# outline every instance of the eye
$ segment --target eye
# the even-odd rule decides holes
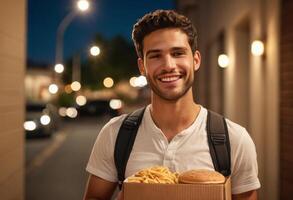
[[[152,59],[157,58],[161,57],[160,56],[160,54],[151,54],[151,56],[150,54],[148,58]]]
[[[186,54],[185,53],[184,51],[176,51],[171,54],[175,57],[180,57]]]

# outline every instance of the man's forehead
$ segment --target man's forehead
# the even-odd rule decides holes
[[[156,50],[161,50],[175,48],[186,48],[189,46],[188,39],[187,35],[179,29],[174,29],[176,28],[168,29],[161,29],[153,32],[146,36],[143,41],[143,48],[144,52],[146,51],[155,49]]]

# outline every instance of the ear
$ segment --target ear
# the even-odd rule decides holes
[[[144,62],[142,58],[138,58],[137,61],[137,65],[138,63],[139,70],[142,76],[143,74],[145,77],[145,71]]]
[[[194,61],[194,71],[197,71],[199,69],[201,62],[201,57],[200,52],[196,50],[193,57]]]

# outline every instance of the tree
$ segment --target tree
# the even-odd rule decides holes
[[[96,57],[89,56],[86,61],[82,63],[82,75],[81,80],[82,84],[90,88],[95,89],[103,88],[103,79],[107,77],[113,78],[116,83],[122,80],[128,80],[132,76],[137,76],[139,73],[136,62],[136,53],[133,45],[128,41],[121,36],[117,36],[109,40],[105,39],[101,34],[97,34],[95,38],[95,43],[100,47],[101,51],[100,55]]]

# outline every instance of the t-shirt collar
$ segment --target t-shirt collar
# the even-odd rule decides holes
[[[204,120],[204,116],[206,113],[207,112],[205,108],[200,105],[200,110],[198,115],[194,121],[190,126],[180,132],[181,133],[176,134],[181,136],[185,135],[195,132],[194,130],[198,127],[200,126],[202,120]],[[162,133],[161,129],[157,127],[153,120],[151,115],[150,110],[151,105],[149,104],[146,108],[143,121],[145,123],[147,123],[145,127],[150,133],[153,133],[157,135],[158,133]]]

